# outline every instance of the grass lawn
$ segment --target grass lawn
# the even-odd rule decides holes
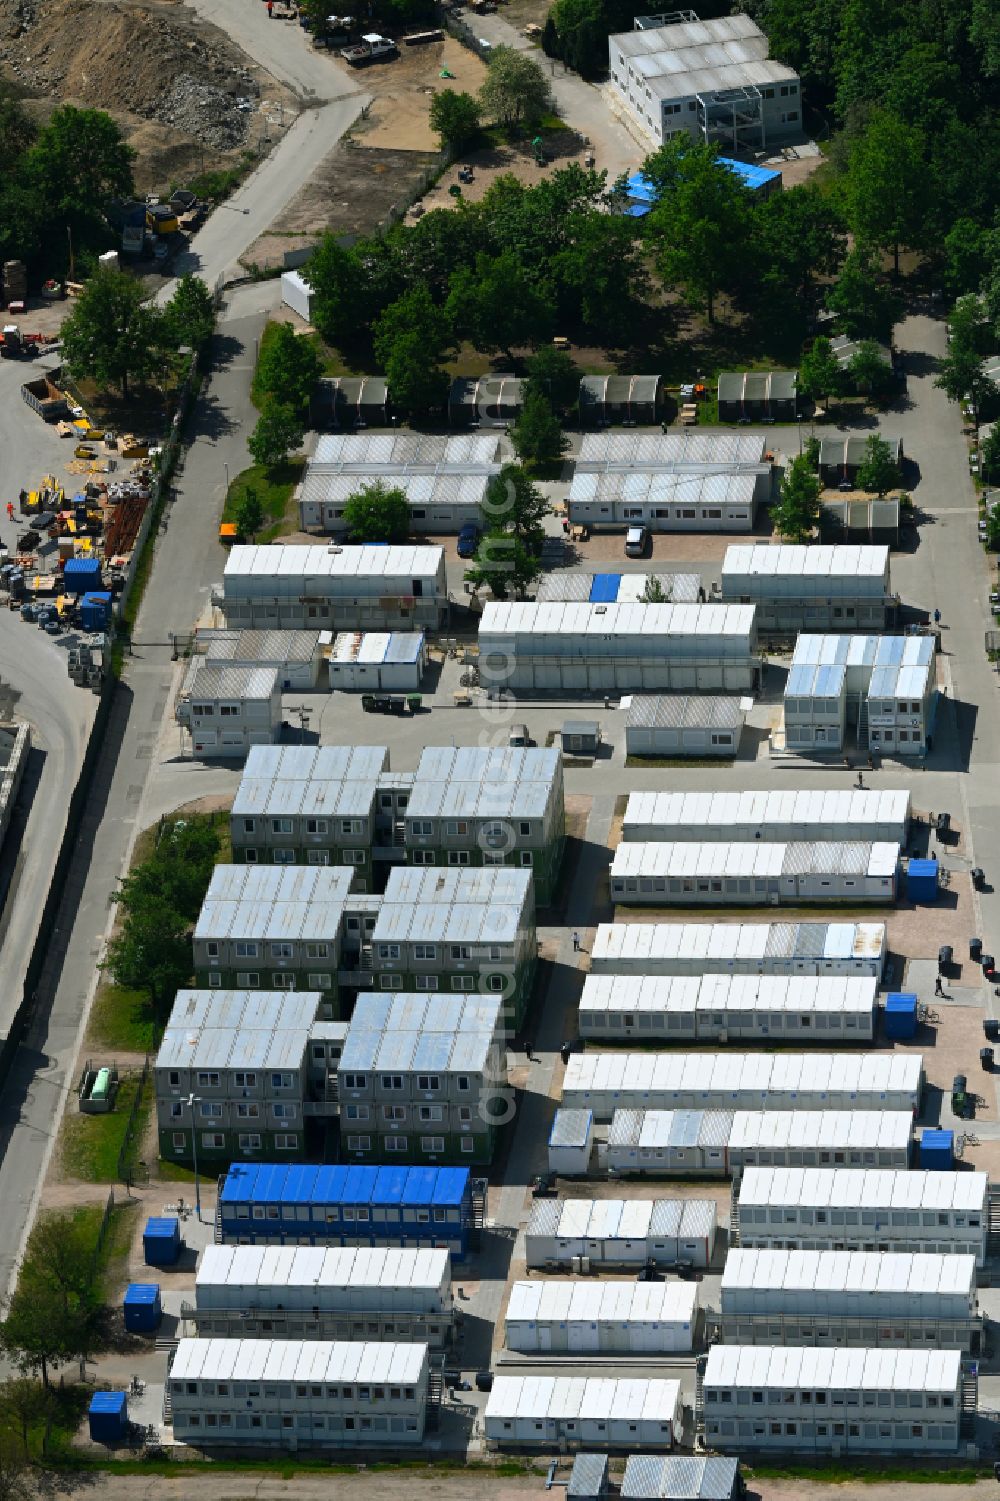
[[[106,1114],[90,1115],[71,1110],[64,1116],[59,1145],[61,1170],[65,1176],[95,1183],[112,1183],[116,1181],[119,1155],[124,1143],[128,1117],[139,1086],[139,1073],[132,1073],[122,1078],[114,1110]],[[137,1127],[140,1138],[152,1101],[152,1084],[148,1081],[137,1117]]]
[[[194,1170],[162,1158],[157,1163],[154,1174],[155,1178],[160,1181],[193,1185],[195,1181]],[[201,1183],[214,1182],[214,1174],[210,1167],[207,1172],[201,1169],[198,1176]]]
[[[247,491],[253,490],[271,523],[259,532],[255,541],[265,543],[298,528],[298,516],[291,502],[292,494],[302,475],[305,464],[305,459],[291,459],[279,466],[269,467],[254,465],[237,475],[230,485],[223,512],[223,521],[235,522],[237,510]]]
[[[151,1052],[158,1043],[158,1031],[148,994],[115,985],[108,979],[104,979],[99,986],[90,1015],[87,1032],[87,1046],[92,1049],[124,1050],[132,1052]]]

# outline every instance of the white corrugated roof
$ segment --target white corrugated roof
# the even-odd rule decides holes
[[[226,586],[241,578],[301,580],[306,593],[310,580],[337,577],[436,578],[443,569],[444,554],[443,547],[406,545],[376,546],[272,544],[265,546],[235,546],[230,549],[224,571]]]
[[[679,1381],[658,1379],[619,1379],[602,1377],[536,1376],[496,1376],[485,1409],[485,1421],[516,1418],[550,1418],[562,1421],[587,1418],[599,1420],[620,1417],[667,1423],[675,1421],[679,1413],[681,1394]]]
[[[629,793],[623,823],[623,834],[626,839],[641,837],[641,830],[687,828],[710,830],[730,830],[738,826],[752,826],[766,832],[768,825],[826,828],[849,825],[861,834],[868,827],[893,823],[905,830],[910,819],[911,793],[905,789],[850,789],[707,792],[642,791]]]
[[[798,1348],[714,1345],[710,1348],[704,1379],[705,1388],[739,1389],[754,1388],[836,1391],[880,1391],[957,1393],[961,1374],[961,1352],[957,1350],[927,1350]]]
[[[813,546],[750,544],[734,544],[727,548],[721,571],[724,589],[728,579],[763,577],[841,578],[854,577],[861,579],[889,579],[889,548],[885,546],[845,545],[819,545]]]
[[[788,937],[780,950],[786,957],[845,958],[876,958],[885,953],[886,931],[883,923],[744,924],[740,923],[600,923],[592,950],[592,961],[609,963],[640,959],[663,962],[673,960],[704,960],[706,969],[711,969],[714,960],[723,963],[736,959],[764,960],[769,953],[776,953],[775,939]]]
[[[185,1338],[179,1341],[170,1372],[171,1380],[259,1380],[340,1382],[371,1381],[418,1385],[427,1366],[428,1345],[419,1343],[273,1340],[207,1339]]]
[[[434,1290],[446,1288],[450,1283],[450,1257],[447,1249],[392,1247],[325,1247],[208,1245],[203,1252],[196,1276],[196,1302],[199,1307],[212,1306],[212,1289],[219,1287],[250,1287],[295,1290],[335,1288],[351,1291],[400,1288]]]
[[[699,877],[758,878],[809,875],[849,875],[867,877],[892,877],[899,863],[899,844],[866,841],[777,843],[764,841],[714,842],[629,841],[618,844],[611,867],[611,880],[631,877],[695,878]]]
[[[872,976],[740,975],[710,974],[699,976],[658,976],[587,974],[579,1005],[582,1012],[611,1012],[692,1013],[708,1011],[739,1011],[872,1014],[876,1000],[877,980]]]
[[[730,1149],[735,1152],[764,1148],[778,1150],[799,1146],[803,1149],[908,1150],[912,1135],[913,1119],[910,1111],[885,1111],[852,1110],[848,1111],[734,1111],[729,1138]]]
[[[974,1172],[967,1173],[873,1169],[747,1167],[741,1178],[740,1205],[779,1206],[818,1208],[864,1208],[979,1212],[985,1209],[988,1179],[986,1173]]]
[[[722,1276],[721,1289],[725,1313],[727,1292],[758,1292],[765,1295],[775,1289],[806,1294],[831,1293],[901,1294],[914,1297],[945,1296],[970,1299],[976,1287],[976,1261],[972,1254],[902,1253],[734,1248],[729,1251]],[[912,1317],[920,1316],[920,1308],[914,1307]]]
[[[564,1095],[580,1092],[603,1092],[706,1093],[736,1095],[745,1091],[827,1093],[834,1097],[876,1095],[901,1093],[918,1100],[924,1063],[920,1054],[855,1052],[838,1054],[701,1052],[642,1053],[625,1051],[605,1052],[596,1049],[570,1055],[564,1078]]]
[[[479,632],[481,645],[486,650],[491,637],[554,635],[595,638],[618,636],[713,637],[746,638],[749,650],[755,634],[755,609],[754,605],[614,603],[513,601],[487,601],[483,609]]]
[[[639,1283],[632,1281],[584,1281],[551,1277],[544,1280],[516,1281],[512,1284],[506,1321],[551,1322],[598,1322],[647,1323],[693,1325],[699,1305],[697,1283],[685,1282]],[[599,1238],[606,1233],[595,1229],[592,1236]]]

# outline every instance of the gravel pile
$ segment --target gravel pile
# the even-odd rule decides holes
[[[203,143],[219,150],[230,150],[243,145],[248,136],[251,118],[257,106],[256,89],[251,80],[242,78],[243,92],[235,93],[215,84],[188,74],[180,74],[174,78],[169,88],[157,97],[144,112],[149,117],[194,137]]]

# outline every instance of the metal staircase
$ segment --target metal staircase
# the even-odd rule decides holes
[[[729,1225],[729,1245],[731,1249],[738,1246],[740,1241],[739,1228],[739,1189],[740,1181],[738,1176],[734,1173],[731,1187]]]
[[[970,1436],[974,1435],[978,1408],[978,1363],[973,1363],[967,1366],[963,1365],[961,1387],[960,1429],[963,1435]]]
[[[986,1248],[987,1260],[1000,1255],[1000,1184],[992,1184],[988,1184],[987,1208],[987,1244]]]
[[[432,1358],[429,1369],[428,1386],[427,1425],[428,1429],[438,1429],[440,1422],[440,1414],[444,1396],[444,1370],[442,1358]]]
[[[707,1356],[700,1356],[696,1363],[696,1384],[694,1405],[693,1409],[695,1432],[703,1431],[704,1425],[704,1377],[707,1364]]]
[[[859,703],[857,734],[857,742],[859,749],[867,749],[869,745],[869,720],[868,701],[866,695],[861,695]]]

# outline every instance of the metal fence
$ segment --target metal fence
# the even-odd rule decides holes
[[[109,1193],[98,1230],[92,1255],[89,1277],[90,1284],[94,1283],[98,1275],[101,1255],[108,1233],[112,1215],[116,1204],[113,1187]]]

